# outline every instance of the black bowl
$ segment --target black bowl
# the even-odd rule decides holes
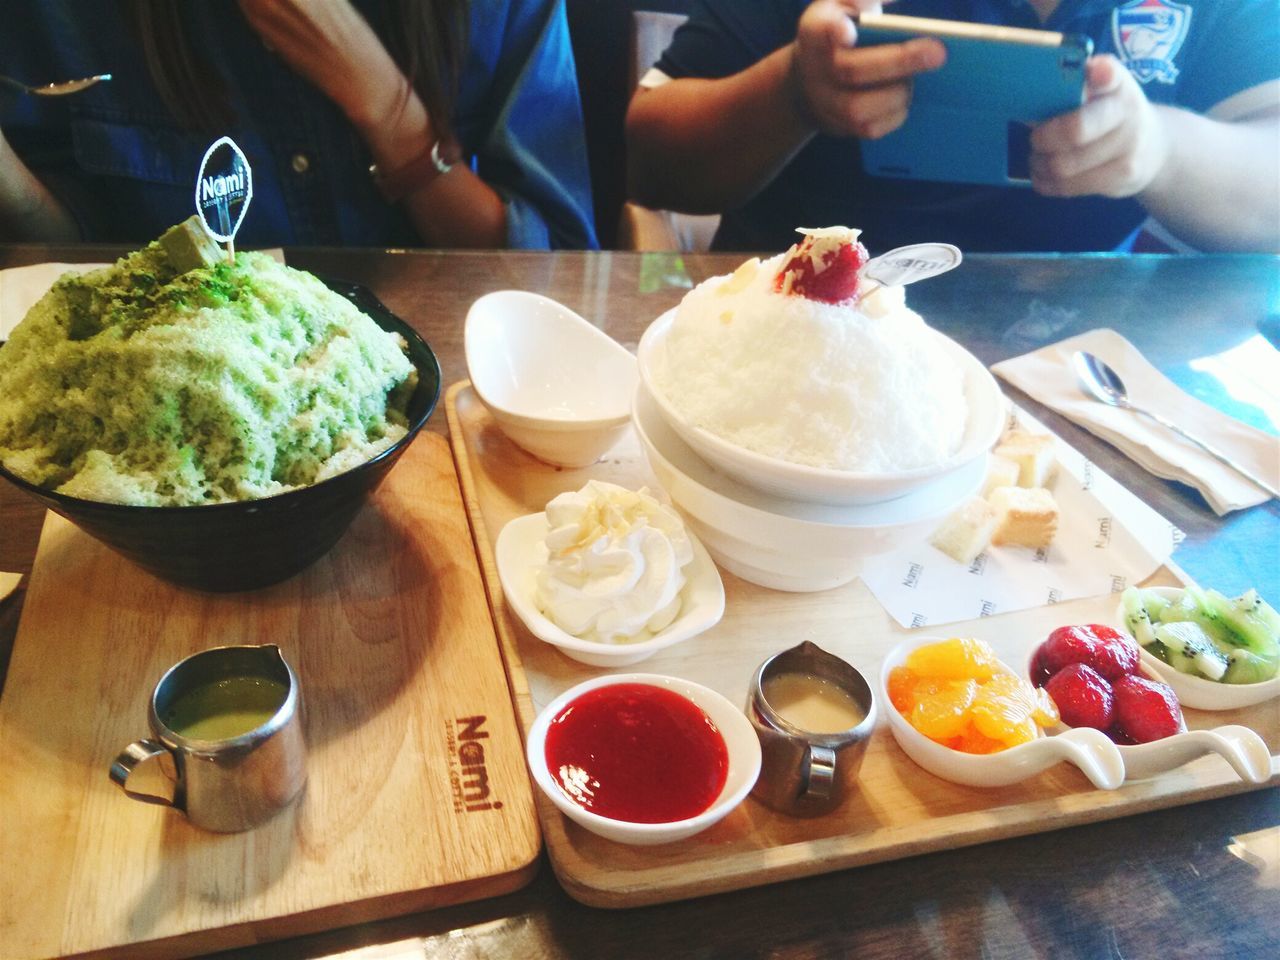
[[[106,545],[161,578],[188,587],[217,592],[244,590],[280,582],[312,564],[338,541],[364,502],[415,438],[435,408],[441,388],[441,368],[429,344],[363,287],[326,279],[324,283],[354,303],[383,329],[400,334],[407,342],[409,358],[418,371],[419,383],[408,404],[408,433],[394,445],[355,468],[315,484],[266,498],[197,506],[133,506],[85,500],[42,489],[0,467],[0,475]]]

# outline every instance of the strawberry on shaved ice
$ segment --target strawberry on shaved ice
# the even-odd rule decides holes
[[[732,275],[710,278],[687,294],[677,309],[662,353],[653,364],[654,384],[669,404],[692,425],[759,454],[807,466],[862,473],[886,473],[928,467],[944,462],[960,448],[968,417],[962,370],[946,351],[943,342],[906,303],[902,286],[884,286],[859,273],[869,258],[855,228],[801,229],[802,239],[787,252],[766,260],[748,259]]]
[[[868,260],[867,249],[856,239],[860,231],[840,227],[801,229],[806,238],[789,251],[775,282],[775,289],[782,294],[800,296],[813,300],[836,304],[852,300],[858,292],[859,272]]]

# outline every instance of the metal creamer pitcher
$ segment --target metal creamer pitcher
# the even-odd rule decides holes
[[[216,647],[184,659],[167,671],[153,690],[148,715],[152,737],[133,742],[111,763],[110,776],[130,798],[172,806],[183,811],[193,824],[215,832],[235,832],[257,826],[294,801],[305,784],[306,774],[300,691],[297,678],[276,644]],[[261,679],[256,708],[262,712],[261,721],[229,736],[208,735],[195,725],[184,734],[173,717],[185,700],[214,684],[243,679],[250,683]]]
[[[858,772],[867,741],[875,725],[876,713],[872,689],[860,672],[846,662],[808,641],[769,658],[756,670],[750,685],[746,710],[762,746],[762,770],[751,795],[769,807],[795,816],[811,816],[826,813],[841,804]],[[828,733],[808,730],[784,718],[766,694],[769,680],[789,673],[831,684],[848,696],[864,716],[846,729]]]

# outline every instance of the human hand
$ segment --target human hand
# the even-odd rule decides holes
[[[1067,197],[1093,194],[1117,198],[1134,196],[1146,190],[1163,170],[1170,153],[1170,143],[1156,107],[1149,102],[1135,78],[1113,55],[1092,56],[1086,64],[1086,102],[1078,109],[1041,123],[1032,131],[1030,167],[1034,189],[1043,195]]]
[[[826,133],[874,140],[895,130],[905,121],[911,98],[911,78],[918,73],[938,69],[946,60],[945,46],[933,39],[922,39],[861,49],[856,46],[857,30],[850,16],[862,12],[878,12],[880,4],[865,0],[816,0],[801,15],[793,48],[792,70],[800,103],[814,126]]]
[[[357,128],[365,131],[399,112],[410,93],[408,82],[366,20],[345,0],[239,0],[240,8],[252,28],[290,66],[338,105]]]

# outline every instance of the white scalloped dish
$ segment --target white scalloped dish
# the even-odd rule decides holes
[[[605,643],[575,637],[558,627],[540,611],[535,601],[538,548],[546,539],[548,526],[545,512],[512,519],[501,531],[494,548],[496,565],[506,600],[517,616],[536,637],[555,646],[569,658],[594,666],[615,667],[635,664],[665,648],[692,638],[718,624],[724,612],[725,600],[723,584],[716,566],[704,547],[690,531],[689,535],[693,550],[693,560],[685,569],[687,581],[683,590],[681,611],[673,622],[650,638],[633,642]]]
[[[1184,715],[1180,720],[1180,732],[1165,738],[1141,744],[1116,744],[1117,749],[1123,762],[1126,781],[1147,779],[1177,768],[1202,756],[1216,753],[1224,758],[1241,779],[1254,783],[1265,783],[1271,773],[1271,754],[1266,744],[1254,730],[1240,725],[1226,725],[1211,729],[1188,730]],[[1089,728],[1073,728],[1061,723],[1047,731],[1051,738],[1069,736]],[[1144,659],[1139,665],[1139,675],[1161,682],[1162,676],[1148,666]],[[1030,676],[1030,656],[1022,671],[1024,676]]]
[[[888,693],[888,677],[893,668],[904,664],[909,653],[917,647],[941,641],[942,637],[918,637],[901,642],[888,653],[881,668],[879,692],[894,739],[910,758],[930,773],[955,783],[979,787],[998,787],[1020,782],[1064,761],[1077,766],[1094,785],[1101,789],[1116,789],[1125,780],[1125,767],[1116,745],[1101,731],[1082,728],[1051,736],[1042,733],[1035,740],[992,754],[969,754],[945,746],[930,739],[915,729],[893,704]],[[1014,673],[1007,664],[1000,662],[1001,669]]]

